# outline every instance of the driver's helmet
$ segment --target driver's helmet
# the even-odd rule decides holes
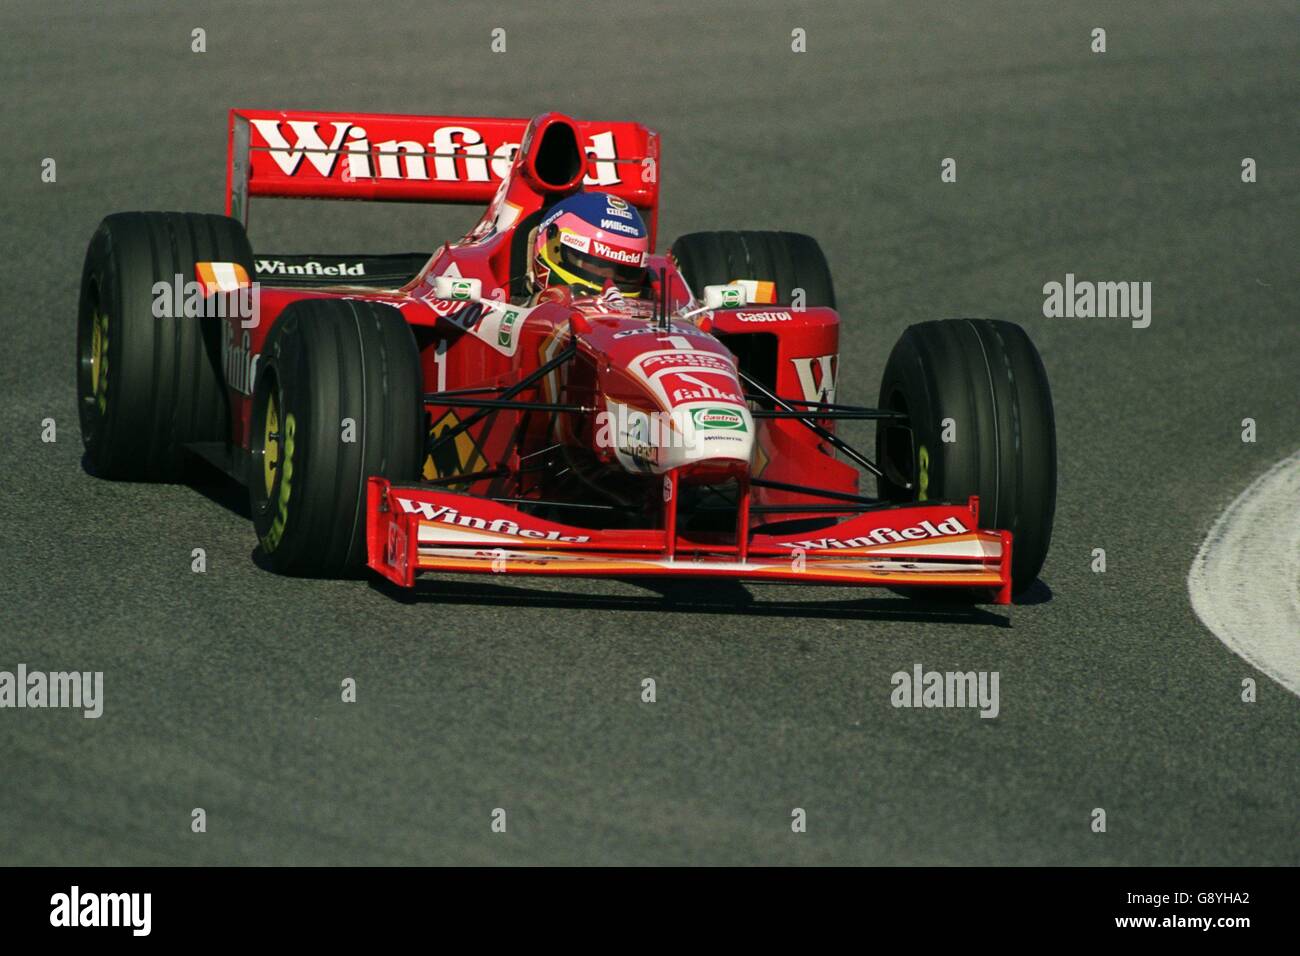
[[[625,296],[637,297],[645,286],[650,243],[647,227],[636,209],[620,197],[611,194],[592,192],[568,196],[548,210],[538,227],[534,241],[532,275],[535,292],[558,286],[569,286],[575,294],[601,294],[611,283]]]

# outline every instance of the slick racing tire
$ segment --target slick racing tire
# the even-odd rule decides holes
[[[294,576],[349,577],[364,569],[366,552],[365,517],[368,477],[378,476],[401,482],[417,480],[420,476],[424,414],[420,360],[413,334],[397,309],[387,305],[348,299],[312,299],[290,304],[276,320],[260,356],[253,398],[249,471],[250,506],[262,553],[271,570]]]
[[[164,317],[155,316],[154,283],[162,282],[171,290],[179,280],[184,300],[186,284],[194,282],[196,261],[236,262],[253,275],[253,256],[243,228],[237,221],[218,215],[166,212],[129,212],[106,216],[92,238],[84,262],[77,322],[77,382],[79,417],[88,470],[106,479],[175,480],[182,476],[185,443],[228,440],[229,411],[221,370],[221,319],[174,316],[174,296],[169,297]]]
[[[1047,378],[1038,352],[1022,328],[1006,321],[962,319],[925,322],[908,327],[893,348],[882,376],[879,406],[908,415],[907,425],[883,425],[877,429],[877,460],[887,476],[878,480],[879,496],[897,502],[945,501],[962,503],[978,494],[980,527],[1012,531],[1012,591],[1020,594],[1033,583],[1044,562],[1051,539],[1056,495],[1056,444],[1053,406]]]
[[[794,306],[794,290],[802,288],[804,295],[801,305],[811,307],[836,307],[831,275],[826,259],[816,240],[804,234],[774,231],[712,231],[692,233],[679,237],[670,247],[670,254],[695,296],[700,298],[706,285],[725,284],[738,279],[750,279],[775,282],[777,305]]]

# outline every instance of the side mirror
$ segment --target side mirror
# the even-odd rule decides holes
[[[469,279],[443,275],[434,277],[433,282],[434,297],[441,300],[472,302],[482,298],[482,282],[478,279]]]
[[[704,287],[702,304],[705,310],[739,308],[745,307],[748,300],[744,287],[737,282],[725,285],[708,285]]]

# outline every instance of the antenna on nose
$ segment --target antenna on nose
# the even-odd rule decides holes
[[[659,276],[660,282],[660,292],[657,304],[659,313],[657,317],[659,328],[666,333],[670,328],[668,312],[668,288],[666,274],[666,267],[661,267]]]

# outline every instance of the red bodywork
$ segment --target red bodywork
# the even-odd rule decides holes
[[[736,344],[763,336],[771,393],[809,403],[834,401],[840,319],[834,309],[758,305],[679,317],[697,302],[669,256],[651,256],[656,293],[674,319],[662,321],[651,303],[631,300],[618,310],[597,301],[573,303],[562,294],[532,307],[510,307],[512,279],[525,270],[528,247],[515,239],[551,199],[583,188],[613,193],[639,208],[655,241],[660,173],[658,134],[635,123],[578,122],[555,113],[524,120],[234,110],[230,113],[227,214],[246,221],[251,197],[270,196],[487,204],[485,215],[464,239],[444,244],[406,285],[389,290],[355,286],[285,288],[261,282],[259,320],[253,328],[228,319],[225,350],[234,448],[247,452],[256,356],[278,316],[288,304],[310,297],[362,298],[392,304],[409,323],[420,351],[426,393],[452,393],[426,401],[432,450],[424,464],[424,482],[398,485],[370,478],[367,513],[369,566],[390,580],[408,587],[420,571],[732,577],[853,584],[958,586],[995,589],[999,603],[1010,602],[1010,534],[978,528],[978,501],[822,512],[795,529],[779,507],[827,506],[828,498],[770,484],[819,489],[841,502],[860,494],[858,469],[838,460],[828,440],[793,418],[756,418],[737,373]],[[649,448],[614,447],[597,439],[597,414],[621,408],[643,413],[701,412],[735,432],[709,427],[693,434],[732,450],[680,462]],[[480,408],[470,397],[499,395],[569,349],[573,356],[516,396],[539,408]],[[725,527],[692,525],[693,506],[720,483],[730,489],[735,518]],[[503,303],[493,307],[437,299],[432,280],[445,274],[482,281],[483,298]],[[529,506],[528,501],[615,502],[617,522],[590,515]],[[587,160],[565,163],[565,142],[572,137]],[[830,433],[835,421],[815,420]]]

